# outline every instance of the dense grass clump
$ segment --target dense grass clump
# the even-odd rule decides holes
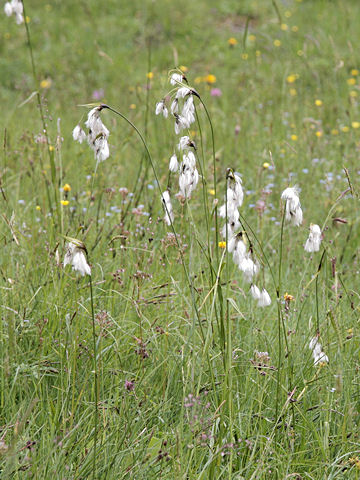
[[[359,234],[360,60],[357,50],[357,2],[295,0],[281,1],[207,1],[174,3],[167,0],[122,2],[23,1],[25,23],[16,24],[16,17],[0,14],[1,182],[2,221],[1,226],[0,479],[280,479],[339,479],[360,477],[359,416]],[[80,144],[73,140],[72,132],[78,123],[87,138]]]

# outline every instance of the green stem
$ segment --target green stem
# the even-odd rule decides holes
[[[96,480],[96,458],[98,427],[98,382],[97,359],[97,348],[95,326],[95,321],[94,308],[93,295],[92,278],[90,274],[90,280],[89,282],[90,288],[91,310],[92,322],[93,350],[93,361],[94,377],[95,381],[94,385],[95,397],[94,420],[94,440],[93,463],[93,479]]]
[[[36,89],[37,102],[39,110],[42,123],[43,130],[46,140],[47,148],[51,170],[51,176],[54,192],[54,197],[56,206],[56,210],[59,224],[61,223],[60,207],[58,199],[58,194],[56,182],[56,169],[54,159],[52,154],[50,150],[50,144],[45,117],[42,104],[41,99],[40,93],[38,87],[38,78],[34,58],[30,32],[27,19],[24,0],[22,0],[23,10],[24,22],[29,49],[32,71],[34,81]],[[50,203],[49,208],[51,213],[53,213],[53,207]]]

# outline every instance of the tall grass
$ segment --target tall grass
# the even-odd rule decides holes
[[[167,1],[98,4],[90,2],[25,3],[27,24],[18,26],[11,17],[1,16],[3,84],[0,88],[4,113],[0,121],[3,140],[1,183],[2,217],[0,364],[0,478],[144,478],[249,479],[282,478],[359,478],[358,399],[359,340],[358,243],[358,174],[357,170],[359,65],[354,44],[356,4],[335,2],[331,10],[325,2],[203,2],[169,6]],[[168,172],[168,162],[177,143],[172,120],[154,116],[155,104],[169,91],[168,72],[174,65],[185,70],[190,87],[196,89],[196,121],[187,132],[196,143],[196,160],[201,178],[190,199],[177,201],[178,176]],[[273,304],[260,309],[228,250],[230,231],[220,237],[225,219],[219,217],[219,206],[227,202],[227,168],[241,173],[245,199],[239,210],[244,242],[261,267],[255,282],[269,290]],[[104,105],[100,115],[110,130],[111,157],[97,166],[88,145],[73,142],[70,134],[83,112],[77,105],[93,102]],[[66,237],[77,237],[86,244],[93,275],[83,278],[63,264]],[[298,183],[305,221],[299,228],[287,224],[280,192]],[[310,223],[320,224],[323,236],[320,252],[309,254],[303,249]],[[315,364],[308,344],[316,335],[330,361]],[[170,190],[175,216],[169,226],[165,224],[161,193]]]

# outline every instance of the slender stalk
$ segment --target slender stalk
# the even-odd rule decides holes
[[[94,308],[93,295],[92,278],[90,274],[90,279],[89,283],[90,287],[91,312],[92,320],[92,325],[93,347],[93,361],[94,377],[95,381],[94,386],[95,399],[94,418],[94,440],[93,463],[93,469],[92,476],[94,480],[96,479],[96,460],[97,446],[98,424],[98,381],[97,358],[97,347],[95,327],[95,321]]]
[[[279,406],[280,384],[280,378],[282,355],[281,327],[281,321],[282,317],[281,310],[280,297],[281,291],[282,269],[282,263],[283,241],[284,226],[285,216],[285,209],[284,209],[282,217],[280,238],[279,253],[279,261],[278,278],[278,282],[276,290],[277,298],[278,322],[278,358],[277,377],[276,398],[275,417],[276,421],[278,418]]]
[[[58,195],[56,181],[56,171],[54,159],[53,155],[50,150],[50,144],[45,117],[42,104],[41,99],[40,93],[38,87],[38,79],[36,67],[34,57],[31,38],[30,31],[28,24],[24,0],[22,0],[23,10],[24,22],[28,44],[32,71],[34,82],[36,89],[36,97],[42,123],[43,131],[46,139],[47,149],[51,170],[51,178],[53,186],[54,192],[54,197],[56,208],[57,215],[59,225],[61,222],[60,207],[58,199]],[[53,211],[53,207],[50,202],[49,207],[51,214]]]

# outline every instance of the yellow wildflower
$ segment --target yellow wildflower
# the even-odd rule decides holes
[[[69,192],[71,191],[71,187],[70,185],[66,183],[63,187],[64,192]]]
[[[257,56],[255,57],[260,57],[261,55],[261,51],[260,50],[256,50],[255,55]]]
[[[354,76],[360,75],[359,74],[359,70],[357,69],[352,69],[351,71],[351,75]]]
[[[154,74],[153,72],[152,72],[148,72],[146,75],[147,78],[151,80],[152,78],[153,80]]]
[[[293,26],[292,26],[291,30],[296,33],[297,31],[298,33],[299,27],[295,25]]]
[[[292,134],[291,136],[291,140],[296,141],[298,140],[298,136],[296,134]]]
[[[288,25],[284,23],[282,24],[281,24],[280,28],[282,29],[280,30],[287,31],[288,29]]]
[[[49,148],[49,150],[50,152],[54,151],[54,146],[50,145]]]
[[[251,42],[255,42],[256,40],[256,36],[254,34],[250,34],[252,35],[249,35],[249,39]]]
[[[243,53],[241,56],[243,60],[247,60],[248,58],[248,54],[247,53]]]
[[[184,73],[186,73],[188,71],[188,67],[187,67],[183,65],[182,65],[178,68]]]
[[[218,244],[219,248],[224,249],[226,248],[226,242],[224,241],[220,241]]]
[[[322,100],[318,99],[315,100],[315,105],[318,106],[322,106],[323,104]]]
[[[263,168],[266,169],[267,169],[271,166],[270,165],[268,162],[264,162],[263,164]]]
[[[41,88],[43,89],[47,89],[51,87],[52,81],[50,78],[46,78],[46,79],[41,80],[40,85]]]
[[[297,94],[297,90],[295,88],[291,88],[289,91],[290,95],[292,96],[296,96]]]
[[[205,81],[210,84],[212,84],[216,83],[216,76],[212,74],[208,74],[205,78]]]
[[[288,302],[292,301],[296,298],[290,294],[286,292],[284,295],[284,300]]]
[[[352,125],[352,128],[356,129],[360,128],[360,122],[356,121],[353,121],[351,125]]]
[[[213,189],[209,189],[208,191],[210,195],[215,195],[215,190]]]
[[[358,96],[358,92],[354,91],[356,90],[351,90],[349,94],[351,98],[352,97],[354,98]]]
[[[356,84],[356,79],[354,78],[350,78],[348,79],[347,80],[347,84],[351,86]]]
[[[69,205],[69,201],[67,200],[61,200],[61,204],[64,206],[65,206]]]
[[[344,126],[341,128],[342,132],[346,133],[349,132],[350,128],[348,126]]]
[[[323,132],[319,130],[315,132],[315,135],[319,138],[321,138],[323,136]]]
[[[129,108],[132,110],[136,109],[136,104],[132,103],[133,104],[130,104]]]
[[[38,204],[36,207],[36,210],[40,211],[41,209],[41,208]]]
[[[295,74],[291,74],[287,76],[287,82],[291,84],[295,82],[297,80],[298,76]]]
[[[333,134],[334,136],[339,134],[339,133],[338,129],[332,129],[331,132],[332,136]]]
[[[280,47],[281,45],[281,41],[279,39],[275,39],[273,43],[275,47]]]
[[[232,47],[236,45],[238,42],[236,38],[232,37],[231,36],[228,40],[228,44]]]

